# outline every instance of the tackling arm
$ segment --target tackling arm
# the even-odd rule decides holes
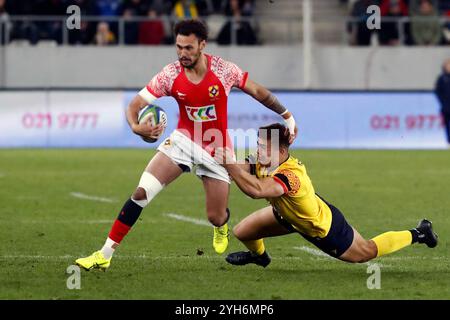
[[[284,194],[286,192],[283,188],[275,179],[271,178],[265,178],[259,179],[247,172],[237,165],[231,164],[226,164],[225,167],[235,182],[242,191],[253,199],[278,197]]]
[[[237,165],[231,151],[227,148],[220,147],[215,149],[214,154],[214,159],[223,166],[228,172],[241,190],[253,199],[263,198],[279,197],[288,191],[282,186],[283,185],[272,178],[267,178],[259,179],[250,173],[250,163],[246,163],[245,165]]]

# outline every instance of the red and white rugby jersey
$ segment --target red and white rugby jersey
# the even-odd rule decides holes
[[[181,64],[177,61],[168,65],[150,81],[146,87],[151,94],[158,98],[162,96],[171,96],[175,98],[179,106],[179,118],[177,129],[195,142],[199,144],[206,150],[211,152],[214,147],[223,146],[233,147],[227,133],[227,107],[228,95],[233,87],[244,88],[249,73],[243,71],[236,65],[217,56],[210,55],[206,55],[208,63],[208,69],[204,77],[200,83],[196,84],[189,81]],[[217,138],[222,136],[222,140]]]

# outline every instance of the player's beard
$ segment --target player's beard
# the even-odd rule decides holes
[[[189,60],[192,62],[188,65],[187,65],[183,63],[183,58],[180,58],[179,60],[181,64],[184,68],[191,69],[193,69],[196,65],[198,62],[200,58],[201,54],[199,54],[194,61],[194,59],[184,60],[186,61],[190,61]]]

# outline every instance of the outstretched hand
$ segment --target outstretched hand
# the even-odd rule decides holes
[[[295,128],[293,135],[291,132],[289,140],[289,144],[292,144],[297,137],[298,133],[298,128],[296,125]],[[288,129],[287,129],[288,131],[290,130]]]
[[[224,166],[229,165],[236,164],[236,162],[234,158],[232,150],[228,148],[219,147],[215,149],[214,150],[213,158],[220,164]]]

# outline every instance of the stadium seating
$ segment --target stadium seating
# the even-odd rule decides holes
[[[274,2],[250,0],[194,0],[173,0],[169,1],[157,0],[112,0],[107,2],[98,0],[42,0],[38,1],[24,0],[20,1],[2,0],[0,4],[0,44],[17,40],[27,40],[32,44],[45,40],[53,40],[60,44],[96,44],[95,35],[98,23],[106,21],[115,37],[111,44],[169,44],[173,43],[172,27],[179,18],[197,17],[207,22],[211,31],[210,38],[214,42],[233,16],[229,6],[234,1],[238,1],[241,9],[241,19],[249,24],[256,39],[256,44],[300,44],[303,40],[303,0],[278,0]],[[318,43],[333,44],[358,43],[358,41],[348,41],[355,35],[349,33],[352,8],[363,2],[360,0],[311,0],[313,11],[313,40]],[[80,6],[82,15],[95,18],[86,18],[81,30],[70,30],[67,38],[64,34],[63,22],[66,16],[65,8],[72,3]],[[446,36],[450,31],[450,0],[430,0],[440,16],[448,21],[442,27],[444,37],[440,44],[450,43],[450,37]],[[159,31],[162,23],[164,34],[161,41],[148,39],[140,41],[139,30],[152,30],[152,24],[148,23],[144,29],[139,25],[146,20],[155,22]],[[403,25],[402,44],[414,44],[409,33],[409,21]],[[386,9],[391,0],[374,0],[367,3],[380,5]],[[401,0],[412,8],[417,6],[418,0]],[[157,14],[150,15],[148,11],[153,11]],[[24,21],[22,16],[31,16]],[[402,14],[408,19],[408,14]],[[225,45],[231,41],[224,41]],[[411,14],[415,11],[411,9]]]

